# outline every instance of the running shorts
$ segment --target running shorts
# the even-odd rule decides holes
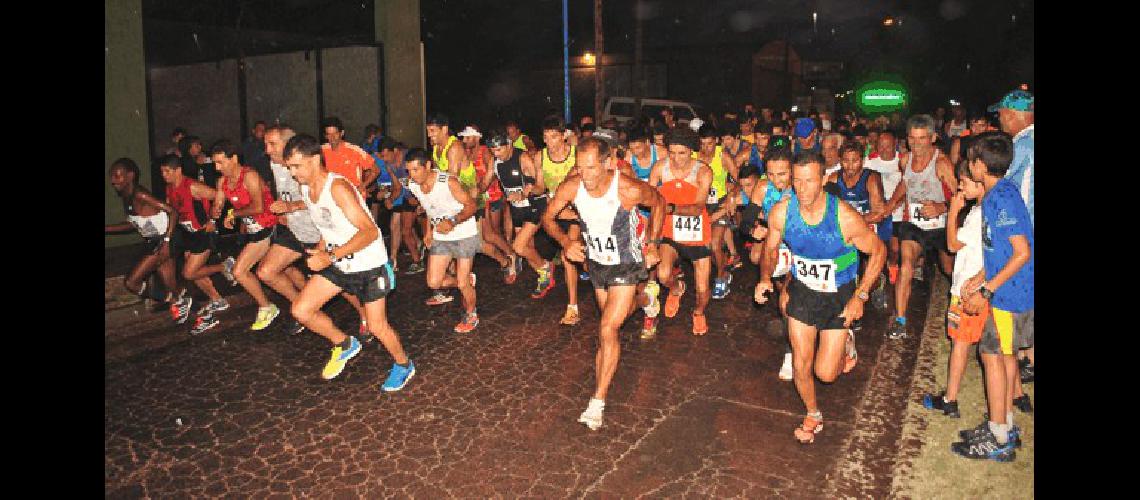
[[[855,279],[839,287],[838,291],[831,293],[819,292],[811,289],[798,280],[793,278],[787,288],[788,300],[787,315],[807,325],[816,327],[819,331],[828,330],[844,329],[844,318],[840,317],[845,306],[852,296],[856,286]]]
[[[992,307],[983,329],[979,346],[980,352],[987,354],[998,354],[1013,355],[1015,349],[1032,347],[1034,335],[1034,311],[1030,310],[1023,313],[1015,313]]]
[[[633,286],[648,279],[648,273],[643,262],[624,263],[612,265],[603,265],[596,262],[590,262],[589,275],[595,289],[607,288],[611,286]]]
[[[317,273],[344,291],[355,296],[363,303],[367,304],[386,297],[395,287],[396,282],[390,261],[381,266],[373,269],[352,273],[345,273],[339,270],[334,264]]]

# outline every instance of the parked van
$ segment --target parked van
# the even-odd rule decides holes
[[[643,98],[641,102],[641,110],[642,114],[659,120],[663,109],[670,109],[678,123],[686,126],[692,118],[705,115],[704,109],[697,105],[681,101],[659,99]],[[603,112],[601,122],[603,123],[612,118],[617,121],[620,125],[624,125],[634,120],[637,107],[637,98],[627,97],[609,97]]]

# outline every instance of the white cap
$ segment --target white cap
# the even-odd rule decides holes
[[[694,117],[689,123],[689,127],[696,133],[704,123],[702,119]]]
[[[457,136],[462,137],[466,137],[471,136],[480,137],[483,135],[471,126],[466,126],[462,131],[457,134]]]

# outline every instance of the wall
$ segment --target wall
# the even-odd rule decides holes
[[[386,133],[403,141],[410,146],[424,146],[426,142],[424,107],[425,90],[421,36],[421,21],[419,0],[375,0],[376,26],[375,30],[378,41],[383,44],[385,67],[398,69],[384,73],[386,123],[387,127]]]
[[[363,129],[368,123],[381,125],[379,85],[378,79],[379,47],[347,47],[321,50],[324,115],[338,117],[344,125],[348,142],[359,145],[363,138]]]
[[[251,125],[258,120],[263,120],[270,124],[281,123],[289,124],[298,132],[317,136],[319,121],[316,99],[316,61],[315,52],[310,52],[307,60],[304,52],[246,57],[246,95],[247,115]]]
[[[150,149],[148,142],[148,113],[141,10],[141,0],[116,0],[105,2],[105,159],[102,169],[103,188],[105,192],[105,223],[117,223],[125,220],[125,214],[119,197],[110,186],[106,172],[112,162],[119,157],[130,157],[139,164],[141,172],[140,185],[150,186],[150,173],[147,168]],[[114,247],[138,242],[142,239],[136,234],[106,236],[105,247]]]

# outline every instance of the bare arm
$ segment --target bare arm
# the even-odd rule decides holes
[[[462,185],[455,176],[448,176],[448,187],[455,199],[463,205],[463,209],[455,217],[456,219],[455,224],[457,225],[462,223],[473,216],[477,210],[475,200]]]
[[[869,255],[864,273],[855,292],[855,299],[860,294],[869,294],[871,286],[875,283],[875,279],[868,279],[879,275],[886,260],[886,247],[876,234],[872,232],[858,212],[848,204],[839,203],[839,215],[840,229],[847,243],[854,245],[859,251]]]
[[[890,214],[884,210],[886,203],[884,199],[882,182],[880,173],[872,171],[867,182],[867,187],[870,199],[871,212],[863,216],[866,222],[872,224],[879,222]]]
[[[768,290],[772,289],[771,277],[776,267],[780,245],[783,233],[788,201],[782,200],[774,205],[769,214],[768,227],[768,233],[764,243],[764,249],[760,263],[760,277],[758,286],[763,283]]]
[[[156,207],[161,211],[166,213],[169,221],[166,233],[165,238],[169,239],[172,235],[175,229],[177,218],[177,213],[174,207],[159,200],[149,193],[142,189],[138,194],[140,199],[145,203],[149,204]]]
[[[264,185],[259,175],[246,175],[244,179],[244,185],[250,195],[250,204],[242,209],[234,209],[234,217],[252,216],[262,213],[263,209],[263,204],[262,189],[264,189]]]
[[[573,242],[570,241],[566,232],[561,229],[555,221],[558,214],[572,202],[578,188],[580,181],[580,177],[576,176],[569,176],[560,184],[551,200],[548,202],[547,207],[542,216],[542,224],[548,235],[558,242],[563,248],[568,249]]]
[[[363,151],[361,155],[361,167],[362,171],[361,180],[363,188],[367,190],[370,188],[374,189],[376,187],[375,180],[379,177],[379,172],[374,158],[369,154]]]

